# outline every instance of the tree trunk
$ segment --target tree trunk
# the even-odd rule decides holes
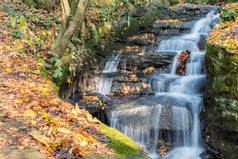
[[[58,37],[52,46],[51,50],[55,53],[61,58],[63,55],[72,37],[77,30],[81,28],[82,25],[85,18],[86,12],[88,8],[89,0],[80,0],[77,5],[76,12],[75,10],[75,15],[73,20],[69,25],[70,17],[66,15],[64,15],[64,19],[67,21],[62,23],[62,27]],[[69,4],[64,4],[65,2],[65,0],[61,0],[62,4],[63,2],[62,6],[66,6]],[[63,14],[67,14],[67,11],[64,10]],[[69,24],[67,27],[67,23]]]

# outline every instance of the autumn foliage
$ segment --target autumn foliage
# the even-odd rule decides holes
[[[218,24],[211,30],[210,35],[207,40],[208,40],[209,43],[215,44],[223,47],[228,51],[231,53],[238,53],[238,5],[237,3],[233,3],[231,4],[227,4],[223,10],[222,11],[220,17],[221,15],[221,23]]]

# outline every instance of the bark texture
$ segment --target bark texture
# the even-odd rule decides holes
[[[89,0],[81,0],[78,2],[74,17],[73,21],[71,23],[70,18],[71,18],[69,15],[69,4],[67,0],[61,0],[64,15],[63,20],[64,18],[62,25],[61,30],[56,40],[52,46],[51,50],[55,53],[60,57],[62,57],[64,54],[65,50],[67,47],[71,39],[75,32],[81,28],[84,20],[85,18],[86,12],[88,8],[89,2]]]

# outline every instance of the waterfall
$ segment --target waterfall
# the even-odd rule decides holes
[[[97,78],[95,79],[97,92],[98,92],[104,95],[110,94],[112,84],[113,80],[113,77],[107,77],[103,78]],[[113,56],[115,55],[113,55],[107,62],[105,67],[103,71],[103,73],[112,73],[117,71],[117,67],[119,63],[120,59],[120,56],[118,55]]]
[[[120,60],[119,59],[120,56],[118,55],[115,55],[111,56],[111,57],[107,62],[105,67],[103,71],[103,73],[109,73],[116,72],[117,71],[117,67],[119,63]]]
[[[192,29],[191,33],[178,37],[173,37],[170,39],[161,42],[159,46],[159,50],[173,51],[178,53],[176,57],[175,57],[172,65],[171,74],[174,75],[176,71],[177,57],[179,53],[189,48],[193,52],[190,56],[190,60],[187,64],[186,71],[186,75],[178,77],[174,82],[170,83],[168,94],[175,96],[175,98],[183,98],[192,104],[189,105],[193,115],[192,129],[189,133],[186,131],[181,132],[183,133],[177,134],[175,132],[175,148],[167,154],[164,158],[167,159],[200,159],[199,154],[202,153],[203,149],[200,143],[200,130],[199,111],[199,107],[202,101],[202,88],[204,84],[205,79],[205,75],[202,74],[202,65],[204,64],[204,60],[205,51],[199,51],[198,44],[201,38],[200,37],[207,34],[210,28],[211,23],[215,20],[219,18],[219,14],[215,15],[214,12],[210,12],[206,17],[201,19],[196,22]],[[173,113],[176,122],[174,126],[182,123],[184,125],[188,124],[189,119],[186,112],[180,112],[176,109]],[[179,120],[179,116],[182,116],[182,120]]]
[[[174,52],[178,54],[174,58],[170,72],[158,74],[156,78],[157,82],[152,82],[152,88],[157,94],[153,97],[142,98],[142,101],[134,101],[123,105],[123,108],[113,110],[111,116],[111,126],[116,128],[130,137],[140,145],[145,148],[151,158],[156,159],[200,159],[199,155],[204,151],[201,143],[201,139],[199,115],[199,108],[202,103],[203,89],[206,76],[202,70],[202,65],[204,65],[204,60],[205,50],[200,50],[198,44],[201,40],[201,36],[207,35],[208,32],[212,23],[220,17],[212,11],[204,18],[202,18],[195,23],[190,33],[180,36],[173,37],[167,40],[160,42],[158,49],[159,52]],[[187,64],[185,76],[176,75],[177,59],[179,54],[187,49],[191,50],[190,58]],[[157,152],[157,144],[159,139],[164,139],[166,142],[170,142],[174,147],[162,158]]]
[[[162,105],[159,105],[159,104],[154,107],[142,107],[131,109],[127,109],[123,110],[113,111],[111,117],[111,126],[120,130],[129,136],[139,144],[144,147],[152,143],[150,143],[151,138],[154,142],[158,142],[158,135],[160,116],[162,109]],[[157,131],[151,132],[150,130],[155,127]],[[132,118],[131,115],[135,119],[130,119]],[[125,120],[121,120],[122,117]],[[155,119],[157,120],[152,120]]]

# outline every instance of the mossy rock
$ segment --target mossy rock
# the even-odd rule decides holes
[[[115,129],[102,124],[100,128],[100,129],[103,133],[104,134],[109,137],[111,141],[108,143],[108,147],[109,147],[115,150],[115,158],[120,159],[149,159],[149,158],[146,153],[142,151],[142,150],[134,141],[124,134],[119,131]]]
[[[144,15],[144,16],[140,18],[140,26],[144,28],[146,28],[150,26],[153,22],[154,19],[153,18],[151,14],[146,14],[148,15]]]
[[[207,51],[205,57],[208,75],[209,76],[214,77],[210,80],[213,80],[212,84],[211,89],[213,95],[218,95],[222,94],[224,97],[236,99],[238,98],[238,54],[232,54],[228,52],[223,48],[219,46],[212,44],[207,43]]]
[[[207,116],[206,114],[207,122],[207,127],[209,131],[211,139],[211,145],[218,150],[222,151],[222,157],[228,159],[238,159],[238,54],[232,54],[228,52],[220,46],[208,43],[207,46],[207,51],[205,57],[205,61],[207,69],[207,82],[204,97],[204,101],[206,108]]]

